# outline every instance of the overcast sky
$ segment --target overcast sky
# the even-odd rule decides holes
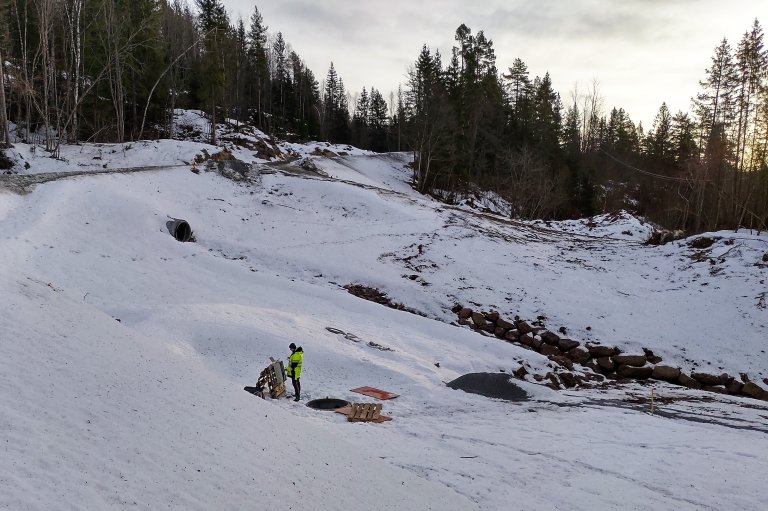
[[[493,41],[499,70],[504,72],[518,56],[527,64],[531,78],[549,72],[555,87],[568,105],[575,86],[584,91],[596,80],[607,111],[614,106],[624,108],[633,120],[649,128],[662,102],[666,102],[672,113],[690,110],[690,99],[695,93],[716,47],[725,36],[734,48],[756,17],[764,27],[768,20],[768,0],[371,0],[222,0],[233,20],[242,17],[247,25],[257,4],[271,35],[282,32],[285,39],[321,81],[332,61],[347,90],[353,93],[374,86],[388,99],[389,92],[405,81],[408,68],[416,59],[423,44],[441,51],[447,64],[457,27],[463,22],[475,33],[481,30]]]

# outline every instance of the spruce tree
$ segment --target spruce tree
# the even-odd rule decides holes
[[[387,137],[389,120],[387,103],[379,91],[375,88],[371,88],[369,116],[370,149],[374,151],[381,152],[387,151],[389,146]]]
[[[648,133],[645,142],[645,150],[648,161],[653,167],[663,171],[668,171],[674,167],[675,157],[675,145],[672,136],[672,117],[666,103],[662,103],[652,125],[651,129]]]
[[[209,110],[211,121],[210,143],[216,145],[216,109],[222,104],[225,85],[225,78],[224,51],[229,29],[229,18],[223,5],[217,0],[196,0],[200,12],[199,17],[199,23],[203,38],[204,48],[201,64],[201,96]]]
[[[267,28],[257,7],[255,7],[250,19],[250,27],[247,35],[249,62],[250,60],[250,86],[252,102],[255,108],[255,122],[260,129],[265,129],[266,115],[270,113],[269,104],[269,90],[271,89],[269,73],[269,63],[267,57]]]
[[[352,144],[358,147],[366,149],[370,148],[369,129],[369,97],[366,88],[364,87],[358,99],[352,119]]]
[[[337,74],[332,62],[326,78],[323,102],[323,116],[324,138],[335,143],[349,143],[349,115],[347,99],[342,79]]]

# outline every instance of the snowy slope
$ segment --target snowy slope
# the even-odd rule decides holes
[[[548,361],[533,352],[450,325],[454,301],[532,319],[541,314],[579,340],[594,339],[633,351],[645,346],[689,370],[694,362],[766,378],[766,310],[758,306],[766,269],[754,263],[768,250],[766,235],[722,233],[710,252],[716,263],[692,261],[694,250],[681,242],[657,248],[565,227],[518,223],[442,205],[417,195],[408,187],[407,154],[313,160],[327,177],[273,173],[260,175],[251,183],[233,183],[218,175],[181,168],[127,175],[88,176],[43,184],[24,197],[0,191],[0,341],[4,366],[0,374],[0,488],[0,508],[155,509],[341,509],[365,500],[374,509],[761,509],[768,503],[762,489],[768,456],[767,407],[760,402],[658,385],[657,393],[677,401],[659,404],[660,415],[645,414],[646,387],[558,393],[531,383],[522,383],[535,399],[511,404],[451,390],[443,383],[472,371],[511,371],[524,362],[533,370],[545,370]],[[314,411],[290,400],[264,401],[244,392],[272,356],[285,358],[290,341],[305,349],[304,399],[329,396],[364,401],[348,389],[370,384],[402,395],[384,403],[384,413],[395,420],[381,425],[352,424],[338,414]],[[352,282],[376,287],[427,317],[392,310],[351,296],[341,287]],[[156,142],[134,160],[178,161],[176,142]],[[178,244],[164,226],[169,217],[187,219],[198,242]],[[326,326],[353,333],[365,341],[358,343],[327,331]],[[384,352],[368,345],[369,340],[392,350]]]

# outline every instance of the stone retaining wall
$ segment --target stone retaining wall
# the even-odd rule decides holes
[[[565,336],[566,329],[562,328],[556,333],[546,328],[542,318],[530,322],[516,317],[512,320],[503,319],[498,312],[476,311],[458,304],[451,309],[458,317],[458,324],[467,326],[487,336],[492,336],[545,355],[558,366],[558,370],[542,375],[532,375],[536,381],[548,381],[547,385],[555,389],[591,386],[606,379],[619,381],[627,379],[640,380],[658,380],[691,388],[726,394],[747,396],[768,401],[768,391],[750,380],[747,374],[742,373],[739,379],[725,373],[718,375],[701,372],[684,373],[679,367],[663,364],[662,358],[654,354],[651,350],[643,348],[643,353],[624,353],[617,347],[592,343],[583,344]],[[528,373],[522,366],[512,374],[523,380]]]

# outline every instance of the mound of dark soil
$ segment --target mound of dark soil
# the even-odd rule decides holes
[[[528,399],[528,394],[521,388],[511,381],[512,376],[504,373],[471,373],[462,376],[448,383],[447,386],[451,388],[492,398],[502,399],[512,401],[523,401]]]

